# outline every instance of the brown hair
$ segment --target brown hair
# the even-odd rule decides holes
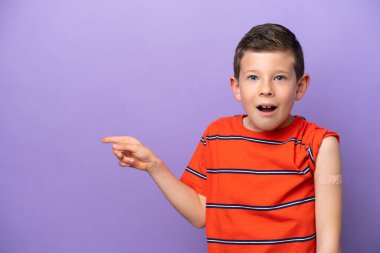
[[[303,76],[304,72],[304,61],[302,48],[296,37],[290,30],[285,27],[281,25],[277,24],[265,23],[267,24],[263,24],[255,26],[242,38],[237,47],[235,51],[234,61],[233,65],[234,71],[234,76],[238,81],[240,70],[240,62],[243,56],[246,51],[271,51],[284,50],[282,51],[290,50],[293,52],[295,59],[294,67],[296,74],[297,81]]]

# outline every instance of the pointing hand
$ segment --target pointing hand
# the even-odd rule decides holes
[[[107,137],[102,139],[102,143],[113,143],[112,147],[114,155],[120,160],[119,165],[123,167],[132,167],[141,170],[149,172],[153,169],[154,165],[159,159],[152,151],[145,146],[137,139],[133,137],[129,136],[113,136],[111,137]]]

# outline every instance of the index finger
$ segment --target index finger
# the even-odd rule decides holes
[[[121,136],[113,136],[109,137],[106,137],[102,139],[102,142],[105,143],[110,143],[121,142],[125,141],[125,137]]]
[[[137,144],[141,144],[141,142],[137,139],[131,136],[113,136],[109,137],[106,137],[102,139],[103,143],[126,143]]]

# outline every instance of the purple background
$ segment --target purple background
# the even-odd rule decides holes
[[[133,169],[119,167],[110,146],[100,143],[103,137],[115,135],[134,135],[160,156],[177,177],[181,176],[207,124],[218,117],[242,113],[242,106],[235,101],[229,87],[228,77],[232,74],[233,51],[241,37],[254,25],[269,22],[284,24],[295,33],[303,46],[307,72],[311,73],[311,85],[304,99],[296,103],[293,112],[340,134],[344,176],[342,249],[345,253],[378,252],[380,231],[379,206],[379,156],[375,145],[380,141],[378,103],[379,99],[380,33],[380,5],[376,1],[169,1],[32,0],[0,0],[0,9],[0,253],[81,252],[177,252],[206,252],[205,232],[194,228],[174,210],[147,174]]]

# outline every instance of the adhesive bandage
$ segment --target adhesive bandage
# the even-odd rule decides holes
[[[342,174],[338,174],[334,175],[318,175],[317,179],[317,183],[323,185],[335,185],[342,184]]]

